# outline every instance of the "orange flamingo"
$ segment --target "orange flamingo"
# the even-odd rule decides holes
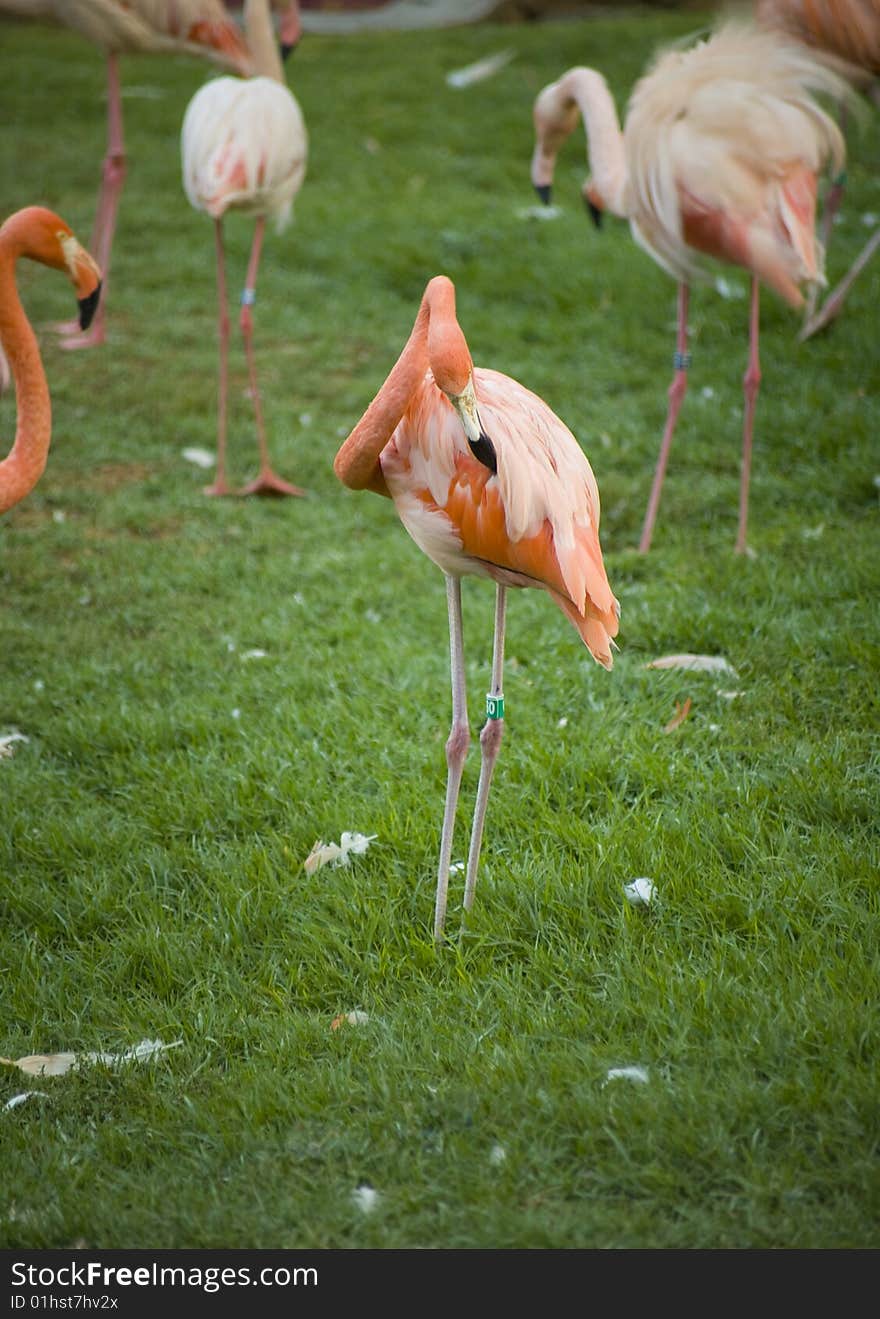
[[[267,216],[272,216],[280,233],[291,218],[293,201],[305,176],[308,143],[305,125],[299,105],[285,83],[282,61],[275,44],[268,0],[245,0],[245,28],[258,76],[243,79],[228,77],[213,79],[198,91],[186,109],[181,136],[184,190],[191,204],[214,219],[219,304],[218,329],[220,359],[216,480],[204,492],[213,495],[233,494],[226,481],[226,450],[229,330],[222,223],[227,211],[238,211],[255,217],[254,235],[241,303],[240,320],[248,367],[261,461],[259,476],[241,490],[241,494],[303,495],[304,491],[279,477],[271,468],[256,374],[252,337],[256,281]],[[281,26],[281,56],[291,49],[293,32],[285,28],[284,18],[298,21],[298,6],[288,6]]]
[[[593,69],[574,68],[539,93],[534,106],[536,141],[531,168],[532,182],[543,200],[548,202],[557,152],[582,115],[593,173],[583,187],[585,199],[597,223],[603,209],[629,219],[633,238],[679,283],[677,344],[666,425],[638,549],[649,550],[674,428],[686,390],[688,298],[691,280],[707,275],[705,256],[740,265],[752,274],[749,360],[743,383],[745,399],[737,552],[745,552],[754,412],[761,377],[758,352],[759,284],[764,281],[794,307],[803,306],[802,284],[824,281],[822,248],[814,233],[817,175],[829,157],[839,166],[845,157],[842,134],[810,93],[847,94],[846,83],[797,45],[745,24],[728,23],[691,49],[663,52],[634,88],[621,132],[613,99],[602,75]]]
[[[859,90],[866,89],[880,74],[880,0],[758,0],[756,11],[758,20],[769,28],[775,28],[807,45],[821,58],[829,59]],[[837,316],[852,285],[880,245],[880,228],[877,228],[855,260],[851,268],[825,300],[823,306],[815,313],[812,305],[798,338],[804,340],[823,328]],[[834,180],[827,196],[823,220],[823,241],[828,244],[832,224],[843,197],[844,181],[842,176]]]
[[[454,285],[439,275],[428,282],[410,338],[381,389],[336,455],[334,470],[344,485],[390,496],[410,537],[446,575],[452,688],[452,724],[446,747],[448,775],[438,870],[434,933],[440,941],[444,926],[455,812],[470,737],[466,705],[460,578],[465,575],[487,577],[497,583],[491,693],[487,696],[487,721],[480,735],[481,765],[466,873],[464,911],[469,911],[473,901],[489,788],[502,737],[504,708],[502,685],[506,592],[508,586],[545,589],[578,630],[593,657],[608,670],[612,667],[611,639],[617,634],[619,607],[607,580],[599,540],[599,494],[593,471],[573,435],[544,402],[513,379],[492,370],[476,369],[456,318]]]
[[[28,18],[53,20],[76,31],[105,52],[107,65],[108,143],[103,166],[100,192],[90,245],[104,274],[103,297],[89,332],[83,334],[77,322],[65,322],[56,327],[62,335],[62,347],[73,349],[95,346],[105,341],[105,314],[112,247],[119,201],[126,174],[126,164],[118,57],[124,53],[185,53],[204,57],[247,74],[251,68],[251,56],[238,28],[227,12],[223,0],[0,0],[0,9]]]
[[[84,330],[91,321],[100,299],[101,275],[97,264],[75,237],[67,224],[54,213],[42,207],[29,207],[12,214],[0,228],[0,342],[15,381],[17,405],[17,426],[13,448],[0,465],[0,514],[6,511],[28,494],[44,471],[51,439],[51,406],[48,388],[36,338],[19,299],[15,279],[15,265],[19,257],[26,257],[64,272],[73,283],[79,303],[79,322]]]

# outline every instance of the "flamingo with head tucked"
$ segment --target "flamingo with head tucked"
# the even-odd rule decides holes
[[[282,61],[276,44],[268,0],[245,0],[245,28],[257,75],[247,78],[224,77],[211,80],[196,93],[186,110],[181,133],[183,185],[191,205],[214,219],[219,306],[218,333],[220,354],[216,480],[204,492],[213,495],[233,494],[226,480],[229,321],[227,312],[223,222],[226,213],[238,211],[255,219],[253,242],[241,303],[240,326],[243,335],[253,401],[261,463],[259,475],[242,490],[241,494],[302,495],[304,491],[275,474],[270,463],[253,349],[253,312],[257,277],[267,216],[273,218],[280,232],[290,220],[293,202],[305,176],[308,144],[304,120],[298,102],[285,83]],[[285,4],[280,31],[281,55],[287,55],[299,33],[298,4]]]
[[[19,299],[15,279],[15,266],[18,259],[24,256],[64,272],[73,283],[80,306],[79,325],[86,330],[99,302],[102,275],[90,254],[80,245],[67,224],[54,213],[42,207],[28,207],[11,215],[0,228],[0,345],[7,359],[16,388],[17,426],[13,448],[0,465],[0,514],[6,511],[28,494],[44,471],[51,439],[51,408],[49,392],[36,338]]]
[[[583,187],[585,200],[596,220],[604,210],[629,219],[633,237],[679,284],[677,344],[667,420],[638,549],[649,550],[676,419],[685,394],[688,365],[687,317],[690,282],[708,273],[706,257],[738,265],[752,274],[749,360],[743,383],[745,397],[737,552],[745,552],[754,414],[761,375],[758,355],[760,283],[764,282],[795,308],[804,305],[802,286],[824,281],[822,248],[814,233],[817,176],[830,157],[839,168],[845,153],[840,131],[814,98],[814,93],[847,95],[847,83],[798,45],[748,24],[729,22],[691,49],[663,52],[633,89],[622,132],[611,94],[600,72],[575,67],[540,92],[534,104],[536,143],[531,166],[531,179],[542,200],[549,201],[555,161],[562,144],[582,116],[586,129],[592,174]]]
[[[502,687],[506,595],[507,587],[535,587],[546,591],[577,629],[594,659],[608,670],[612,667],[612,640],[618,632],[619,607],[608,582],[599,541],[600,496],[592,469],[573,435],[542,399],[505,374],[475,367],[456,317],[454,285],[439,275],[428,282],[410,338],[378,394],[337,453],[334,471],[345,485],[390,496],[409,535],[445,574],[449,618],[453,721],[446,747],[448,776],[438,869],[434,930],[437,941],[443,936],[455,813],[469,738],[465,688],[460,581],[465,574],[488,578],[497,583],[491,692],[487,696],[487,721],[480,735],[481,767],[466,872],[464,910],[471,910],[490,786],[503,732],[504,701]]]

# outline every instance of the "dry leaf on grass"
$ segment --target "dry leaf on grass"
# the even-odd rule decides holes
[[[18,730],[14,729],[6,734],[0,735],[0,758],[11,758],[14,754],[14,744],[18,742],[29,742],[28,737],[18,731]]]
[[[736,677],[736,672],[727,659],[721,656],[713,656],[690,653],[682,653],[658,658],[648,663],[645,667],[649,669],[679,669],[691,671],[703,671],[719,673],[726,673]]]
[[[344,1024],[348,1024],[358,1026],[366,1024],[369,1020],[369,1016],[366,1012],[356,1009],[336,1016],[331,1023],[331,1030],[337,1030]]]
[[[672,732],[676,729],[685,721],[689,714],[692,706],[692,702],[690,696],[682,703],[676,702],[675,708],[676,712],[675,714],[664,727],[663,731],[668,734]]]
[[[355,832],[345,831],[341,836],[340,843],[326,843],[322,840],[317,840],[303,864],[306,873],[310,875],[328,863],[348,865],[350,854],[361,854],[366,851],[370,843],[376,839],[377,835],[365,835]]]
[[[132,1061],[140,1062],[147,1060],[160,1052],[180,1046],[184,1042],[180,1040],[167,1044],[159,1040],[144,1039],[138,1044],[118,1053],[104,1052],[90,1052],[82,1054],[64,1052],[48,1055],[41,1054],[25,1056],[16,1060],[0,1057],[0,1064],[16,1067],[28,1075],[50,1076],[64,1075],[75,1065],[100,1063],[113,1066]]]
[[[450,72],[446,76],[446,82],[448,86],[455,88],[463,88],[493,76],[512,59],[515,53],[514,49],[506,49],[481,59],[469,65]]]

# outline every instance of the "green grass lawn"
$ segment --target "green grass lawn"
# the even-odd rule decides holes
[[[261,380],[276,467],[310,493],[299,501],[211,501],[183,448],[215,443],[215,289],[211,222],[188,207],[180,184],[178,134],[187,100],[213,71],[189,58],[126,58],[122,63],[129,169],[114,252],[105,347],[69,355],[40,332],[55,414],[49,466],[34,492],[0,521],[0,731],[26,735],[0,763],[0,1054],[124,1049],[147,1037],[183,1043],[149,1063],[34,1079],[0,1068],[0,1245],[116,1247],[877,1247],[880,1243],[878,1159],[878,433],[877,262],[864,273],[831,331],[799,345],[797,315],[765,293],[750,532],[754,557],[734,556],[748,278],[726,271],[734,298],[700,287],[692,295],[693,366],[650,556],[635,553],[665,412],[674,337],[676,286],[611,218],[597,235],[582,210],[583,133],[567,144],[556,175],[557,220],[530,218],[531,103],[539,88],[577,62],[603,69],[621,106],[654,49],[709,17],[622,9],[620,18],[303,40],[289,71],[310,131],[310,162],[291,229],[267,238],[255,316]],[[427,278],[442,271],[456,282],[459,318],[477,363],[507,372],[543,396],[583,443],[602,491],[604,561],[622,608],[619,656],[606,674],[544,593],[512,592],[508,617],[507,716],[473,917],[458,938],[462,875],[452,877],[447,946],[435,950],[431,934],[450,707],[443,575],[410,542],[389,502],[340,487],[331,460],[406,341]],[[103,59],[72,33],[4,22],[0,27],[1,215],[35,201],[52,206],[88,241],[105,136]],[[848,189],[827,262],[832,284],[846,271],[880,209],[877,116],[851,135]],[[490,672],[493,589],[472,579],[463,586],[470,713],[476,731]],[[233,328],[229,466],[236,484],[257,471],[242,345]],[[36,327],[73,311],[66,281],[30,264],[19,268],[21,293]],[[350,866],[303,871],[311,847],[351,829],[378,837]],[[647,669],[650,659],[684,650],[726,657],[738,676]],[[516,55],[493,79],[456,91],[444,73],[508,46]],[[252,226],[234,217],[227,226],[231,288],[241,288]],[[471,751],[453,859],[463,860],[479,760]],[[643,875],[658,889],[650,909],[630,907],[623,886]],[[15,401],[0,400],[4,452],[14,432]],[[380,1193],[370,1214],[351,1198],[362,1183]],[[369,1020],[331,1030],[336,1015],[357,1009]],[[647,1069],[647,1083],[607,1075],[631,1065]],[[691,715],[672,733],[663,729],[689,696]],[[2,1109],[26,1088],[46,1096]]]

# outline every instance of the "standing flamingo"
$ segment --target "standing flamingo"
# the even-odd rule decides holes
[[[434,936],[442,939],[456,805],[470,736],[466,708],[460,580],[465,574],[491,578],[496,584],[492,687],[487,699],[487,721],[480,735],[481,765],[467,866],[463,909],[471,910],[489,790],[503,732],[502,674],[507,586],[544,588],[577,629],[593,657],[608,670],[612,667],[611,643],[618,630],[619,607],[607,580],[599,540],[599,493],[591,467],[570,431],[540,398],[506,375],[475,367],[455,314],[455,289],[450,279],[439,275],[428,282],[409,340],[378,394],[337,453],[333,468],[344,485],[390,496],[409,535],[446,576],[452,687],[452,725],[446,747],[448,774],[437,883]]]
[[[126,174],[126,164],[118,57],[125,53],[185,53],[209,58],[225,66],[249,73],[251,66],[250,56],[239,30],[227,12],[223,0],[0,0],[0,9],[24,17],[53,20],[78,32],[106,53],[107,68],[108,144],[104,160],[98,204],[90,243],[104,275],[103,297],[89,332],[84,334],[75,320],[58,325],[64,348],[75,349],[95,346],[105,342],[105,317],[111,253],[119,201]]]
[[[769,28],[775,28],[809,46],[819,57],[829,59],[857,88],[866,89],[880,74],[880,0],[758,0],[756,11],[757,20]],[[845,275],[815,313],[811,305],[799,338],[805,340],[829,323],[838,314],[853,283],[880,245],[880,228],[877,228]],[[834,180],[828,194],[823,219],[823,239],[828,244],[832,223],[843,197],[844,181],[842,176]]]
[[[843,137],[831,118],[817,105],[810,92],[846,95],[846,85],[834,72],[816,62],[804,48],[748,25],[729,23],[688,51],[672,50],[661,55],[633,89],[622,133],[613,100],[602,74],[587,68],[573,68],[540,92],[534,104],[536,143],[531,166],[532,182],[543,200],[548,202],[557,152],[582,115],[594,174],[584,183],[584,197],[597,223],[603,209],[629,219],[633,237],[679,284],[677,346],[667,419],[639,547],[644,554],[649,549],[674,428],[686,389],[689,282],[705,274],[705,255],[743,267],[752,274],[749,360],[743,383],[745,399],[737,552],[745,552],[754,410],[761,376],[758,355],[759,285],[763,280],[795,308],[804,305],[801,284],[824,281],[822,247],[814,235],[817,174],[830,156],[839,167],[844,157]]]
[[[19,257],[26,257],[65,272],[75,287],[80,309],[79,320],[83,330],[89,325],[100,299],[101,275],[97,264],[75,237],[67,224],[51,211],[41,207],[29,207],[12,214],[0,228],[0,345],[9,363],[16,387],[17,425],[13,448],[0,465],[0,514],[27,496],[45,469],[51,436],[51,406],[48,388],[36,338],[19,299],[15,279],[15,264]]]
[[[227,418],[229,333],[222,224],[228,210],[255,216],[254,236],[241,303],[240,322],[247,360],[261,461],[260,474],[239,493],[246,494],[302,495],[304,491],[277,476],[271,468],[255,368],[252,335],[256,281],[267,216],[272,216],[280,233],[291,218],[293,200],[304,179],[307,155],[307,133],[299,105],[285,83],[282,61],[275,45],[268,0],[245,0],[245,28],[258,76],[245,79],[222,77],[210,81],[195,94],[185,113],[181,138],[184,189],[192,206],[214,218],[219,306],[218,330],[220,355],[216,481],[204,493],[223,496],[234,492],[227,486],[225,465]],[[282,54],[288,48],[282,27]]]

